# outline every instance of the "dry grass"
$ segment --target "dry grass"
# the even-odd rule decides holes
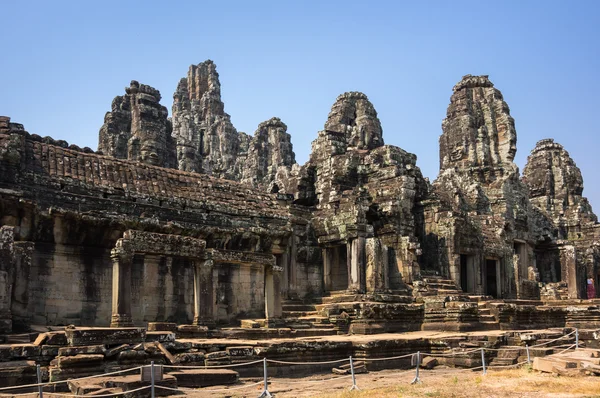
[[[397,385],[378,388],[364,389],[360,391],[348,391],[317,394],[314,396],[322,398],[354,398],[379,397],[383,398],[400,397],[438,397],[442,398],[477,397],[600,397],[600,377],[561,377],[535,372],[525,368],[513,370],[491,371],[485,376],[469,373],[460,373],[441,375],[430,374],[425,376],[421,384],[412,385],[399,381]],[[377,385],[376,381],[370,385]]]

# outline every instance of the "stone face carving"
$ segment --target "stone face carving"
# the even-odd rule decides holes
[[[297,165],[286,125],[276,117],[260,123],[253,137],[237,131],[224,111],[216,65],[210,61],[192,66],[174,94],[173,117],[170,121],[156,89],[134,82],[113,103],[100,132],[100,153],[29,133],[6,117],[0,117],[0,286],[0,330],[30,323],[64,323],[113,320],[114,326],[164,320],[209,325],[250,318],[267,318],[266,326],[281,323],[283,299],[309,299],[330,291],[341,291],[321,312],[330,313],[350,331],[405,330],[451,323],[452,327],[473,326],[477,321],[477,305],[464,294],[522,299],[583,298],[586,279],[600,276],[600,225],[584,197],[581,173],[562,146],[550,140],[540,141],[530,156],[522,180],[514,161],[517,132],[506,101],[486,76],[465,76],[454,88],[440,138],[440,174],[432,184],[420,174],[415,155],[384,143],[381,125],[373,105],[363,93],[347,92],[336,99],[322,131],[318,132],[307,164]],[[47,297],[68,297],[68,305]],[[63,275],[73,275],[71,283],[65,283]]]
[[[523,180],[529,188],[529,196],[532,203],[556,225],[562,227],[557,230],[558,234],[557,239],[567,239],[569,226],[581,225],[582,223],[597,222],[597,218],[586,198],[582,196],[583,188],[583,179],[580,170],[563,146],[551,139],[545,139],[538,142],[528,158],[527,163],[523,171]]]
[[[378,147],[384,145],[381,125],[374,107],[365,94],[358,92],[347,92],[338,97],[332,108],[325,126],[325,131],[341,134],[347,146],[358,149],[373,149]]]
[[[516,132],[513,118],[510,115],[509,109],[500,91],[495,88],[487,76],[476,76],[466,75],[453,89],[454,93],[451,98],[451,102],[448,108],[447,115],[442,124],[443,133],[440,139],[440,169],[446,169],[452,167],[460,168],[482,166],[493,167],[512,163],[516,152]]]
[[[265,186],[268,188],[269,184],[277,180],[277,171],[281,167],[289,170],[296,163],[290,136],[287,132],[287,126],[278,118],[272,118],[260,124],[254,136],[247,145],[248,149],[244,167],[242,167],[242,177],[241,182],[251,185],[258,186]],[[279,186],[271,186],[271,191],[279,192]]]
[[[107,155],[122,159],[127,159],[163,167],[173,167],[174,157],[171,133],[171,125],[167,118],[168,114],[167,108],[159,104],[161,96],[159,91],[149,86],[132,81],[124,96],[118,96],[113,100],[110,112],[105,115],[105,121],[99,132],[99,150]]]
[[[530,259],[533,255],[532,219],[527,187],[519,180],[518,168],[513,162],[516,151],[516,132],[513,119],[500,91],[495,88],[487,76],[475,76],[467,75],[455,86],[442,127],[443,132],[440,138],[440,173],[432,187],[433,198],[440,202],[429,202],[424,208],[425,234],[422,238],[425,253],[423,266],[446,269],[449,274],[454,274],[453,279],[460,280],[462,271],[462,287],[469,291],[501,297],[525,297],[525,293],[534,283],[528,280]],[[467,282],[465,274],[474,274]],[[429,258],[431,253],[439,254]]]
[[[200,172],[226,179],[239,180],[240,172],[236,162],[241,143],[240,136],[230,121],[230,116],[224,112],[224,105],[221,99],[221,92],[219,78],[215,64],[209,60],[197,65],[190,66],[187,76],[180,81],[174,96],[172,116],[173,124],[173,136],[176,143],[178,169],[186,171]]]

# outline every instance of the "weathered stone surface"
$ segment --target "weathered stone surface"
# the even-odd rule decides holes
[[[106,350],[104,345],[90,345],[92,346],[68,347],[61,347],[58,351],[58,356],[74,356],[82,354],[100,354],[105,355]]]
[[[138,161],[152,165],[164,167],[175,167],[175,147],[171,135],[171,124],[167,118],[168,114],[167,108],[159,104],[161,97],[160,92],[152,87],[132,81],[124,96],[118,96],[113,100],[111,111],[106,114],[104,124],[100,130],[99,137],[99,151],[107,155],[117,158]]]
[[[67,329],[66,331],[67,340],[70,346],[86,346],[104,344],[102,345],[111,344],[113,345],[126,343],[129,344],[141,343],[145,340],[146,330],[142,328],[77,328],[75,329]]]
[[[94,366],[98,365],[103,362],[104,358],[104,354],[79,354],[72,356],[59,356],[57,359],[57,366],[62,369],[69,368],[74,368]]]
[[[125,336],[68,328],[66,335],[70,345],[129,343],[149,358],[158,351],[142,343],[146,338],[175,345],[174,337],[282,337],[430,329],[510,328],[596,324],[599,318],[596,310],[576,302],[581,311],[569,311],[539,302],[597,296],[600,264],[600,225],[583,195],[583,179],[573,160],[560,145],[545,139],[535,146],[521,180],[515,161],[516,127],[506,102],[487,76],[465,76],[454,88],[440,137],[440,173],[433,185],[421,175],[415,155],[384,143],[382,128],[373,104],[360,92],[343,93],[335,100],[323,130],[317,134],[308,163],[297,165],[286,125],[277,117],[260,124],[253,137],[236,131],[224,110],[218,73],[212,60],[191,67],[174,94],[172,130],[157,90],[134,81],[124,95],[116,98],[99,135],[102,153],[29,133],[5,116],[0,119],[0,332],[34,325],[149,325],[151,332]],[[37,347],[58,346],[61,338],[42,335]],[[519,299],[518,303],[495,306],[485,302],[490,298]],[[14,350],[8,356],[41,355],[33,350]],[[239,325],[243,327],[219,330],[218,325]],[[51,356],[57,348],[47,348],[41,356]]]
[[[241,182],[249,185],[261,187],[269,192],[278,193],[281,182],[278,183],[278,173],[283,174],[289,173],[291,169],[296,163],[291,141],[291,136],[287,132],[287,126],[278,118],[272,118],[267,121],[261,123],[249,143],[247,155],[241,171]]]
[[[178,387],[195,388],[207,387],[209,386],[235,384],[239,378],[239,374],[233,370],[225,369],[188,369],[171,373],[177,380]]]
[[[173,108],[173,136],[176,142],[178,169],[186,171],[202,172],[211,175],[228,179],[235,179],[241,174],[236,165],[236,159],[240,149],[240,139],[239,134],[230,121],[230,116],[224,112],[224,105],[221,99],[219,76],[216,70],[216,65],[210,60],[190,67],[186,78],[181,79],[174,95]]]

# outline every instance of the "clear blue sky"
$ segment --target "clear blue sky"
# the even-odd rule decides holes
[[[97,149],[97,134],[114,96],[121,95],[131,79],[156,87],[163,95],[162,102],[170,111],[173,93],[180,78],[185,76],[189,66],[210,58],[216,62],[221,78],[224,105],[238,131],[253,133],[259,123],[275,115],[287,123],[299,164],[307,160],[312,140],[322,128],[330,108],[339,93],[358,90],[367,94],[377,109],[383,125],[385,142],[415,153],[424,175],[434,180],[438,171],[438,139],[453,85],[465,74],[487,74],[503,93],[515,119],[518,135],[517,163],[522,170],[528,154],[538,139],[551,137],[565,146],[583,172],[585,192],[600,214],[599,158],[600,70],[600,1],[371,1],[276,1],[271,2],[251,1],[191,1],[187,2],[119,1],[3,1],[0,41],[0,115],[12,116],[13,121],[23,123],[28,131]]]

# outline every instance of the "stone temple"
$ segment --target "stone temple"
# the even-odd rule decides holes
[[[588,279],[600,292],[600,225],[584,195],[582,174],[564,147],[550,139],[539,141],[521,175],[514,161],[518,141],[515,122],[501,93],[486,76],[465,76],[454,86],[439,140],[440,170],[434,183],[423,177],[414,154],[384,143],[383,129],[373,103],[361,92],[341,93],[313,142],[309,160],[303,165],[297,164],[286,124],[276,116],[260,124],[252,136],[235,129],[221,99],[219,75],[212,60],[192,66],[177,85],[170,118],[158,90],[134,80],[113,102],[100,128],[98,151],[27,132],[7,117],[0,118],[0,335],[28,331],[34,325],[67,325],[117,328],[175,323],[180,333],[233,337],[268,336],[269,330],[285,335],[365,334],[422,330],[475,330],[588,325],[600,328],[599,301],[588,300]]]

